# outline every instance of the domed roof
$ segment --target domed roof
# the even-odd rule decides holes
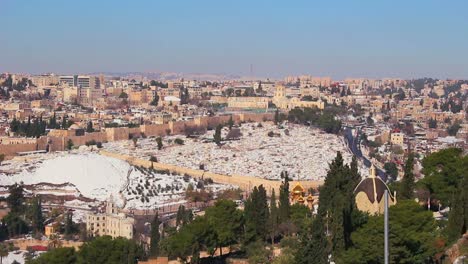
[[[393,201],[394,200],[388,187],[383,181],[380,177],[376,177],[374,164],[370,169],[370,175],[366,178],[361,181],[356,187],[354,191],[356,195],[361,192],[366,194],[368,199],[373,205],[375,202],[380,203],[382,200],[385,190],[387,190],[389,194],[389,198]]]
[[[380,178],[376,177],[377,178],[367,178],[362,180],[357,186],[354,192],[356,193],[363,192],[366,194],[370,202],[373,203],[376,201],[379,203],[381,201],[385,191],[386,189],[390,194],[390,191],[387,186]]]
[[[292,191],[294,192],[292,193],[299,194],[300,194],[304,192],[304,189],[300,183],[297,183],[295,187],[294,187]]]

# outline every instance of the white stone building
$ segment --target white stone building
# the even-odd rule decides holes
[[[107,235],[114,238],[119,237],[123,237],[129,239],[133,239],[133,229],[135,220],[132,218],[127,216],[123,213],[119,213],[117,208],[113,202],[111,197],[111,200],[106,203],[106,212],[104,213],[91,214],[87,215],[86,222],[86,228],[88,235],[93,236],[103,236]]]

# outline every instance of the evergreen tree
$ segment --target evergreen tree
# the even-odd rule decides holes
[[[9,195],[6,199],[9,208],[11,213],[17,213],[22,214],[23,210],[24,195],[23,191],[24,192],[22,184],[19,184],[15,183],[15,184],[9,187]]]
[[[242,212],[238,209],[236,204],[232,201],[226,200],[218,200],[214,206],[207,208],[205,215],[208,223],[211,227],[212,234],[214,238],[210,244],[213,244],[213,248],[220,248],[220,255],[222,255],[221,251],[222,247],[228,246],[238,242],[240,237],[240,233],[242,229],[243,223],[243,216]]]
[[[68,240],[73,233],[74,231],[73,219],[73,215],[72,211],[67,211],[65,214],[64,232],[65,237],[66,237]]]
[[[458,239],[463,234],[468,231],[468,174],[465,174],[464,178],[460,183],[457,192],[453,194],[453,198],[448,219],[447,230],[447,235],[450,241],[454,241]]]
[[[66,129],[68,128],[67,125],[68,124],[67,117],[65,116],[63,116],[61,125],[61,129]]]
[[[276,109],[274,117],[274,124],[277,125],[278,125],[280,121],[279,112],[279,111],[280,110]]]
[[[156,138],[157,146],[158,150],[161,150],[163,146],[162,139],[163,138],[160,137]]]
[[[218,125],[216,128],[214,135],[214,142],[219,146],[221,143],[222,137],[221,135],[222,125]]]
[[[228,119],[228,126],[230,130],[231,130],[234,124],[233,118],[231,114],[229,121]]]
[[[267,236],[267,226],[269,215],[269,211],[267,202],[266,191],[262,184],[258,188],[254,187],[253,191],[248,199],[245,204],[244,214],[245,216],[245,242],[248,243],[253,242],[257,240],[264,240]]]
[[[67,142],[66,149],[71,150],[73,148],[74,144],[72,140],[70,138]]]
[[[430,118],[428,122],[429,129],[430,128],[437,128],[437,120],[432,118]]]
[[[185,207],[184,205],[180,205],[178,208],[178,210],[176,216],[176,226],[180,226],[183,222],[183,220],[185,216],[186,212],[185,211]]]
[[[41,201],[39,197],[34,197],[31,202],[31,209],[30,213],[31,223],[32,230],[36,233],[41,233],[44,227],[44,220],[42,212],[41,203]]]
[[[150,105],[154,106],[158,106],[159,100],[160,98],[158,94],[156,92],[155,95],[153,99],[150,104]]]
[[[156,257],[159,253],[159,247],[160,235],[159,231],[160,221],[158,215],[159,214],[156,214],[151,224],[151,228],[150,247],[150,256]]]
[[[284,223],[289,220],[290,216],[290,204],[289,195],[290,197],[289,190],[289,177],[287,172],[283,171],[282,173],[281,171],[281,177],[283,180],[283,182],[280,187],[279,202],[279,207],[278,211],[279,217],[279,223]]]
[[[356,156],[353,156],[350,165],[350,183],[352,188],[350,189],[354,190],[354,189],[361,180],[361,175],[359,174],[358,167],[358,162]]]
[[[42,254],[38,257],[29,261],[26,261],[26,263],[31,264],[76,264],[77,262],[77,253],[73,247],[64,247],[62,248],[57,248],[49,251]],[[93,262],[96,263],[98,262]]]
[[[318,214],[321,218],[326,220],[331,243],[331,250],[335,255],[339,255],[340,253],[351,245],[351,234],[355,227],[354,226],[353,216],[356,210],[355,208],[353,191],[360,179],[357,169],[357,160],[353,159],[351,168],[344,164],[342,156],[339,151],[336,157],[330,165],[324,184],[320,187],[320,201],[318,210]]]
[[[415,185],[415,181],[413,172],[414,156],[411,152],[408,156],[407,160],[404,167],[404,176],[401,183],[401,193],[400,197],[404,199],[409,199],[413,198],[413,193]]]
[[[310,230],[304,234],[302,234],[301,240],[301,244],[298,251],[296,255],[296,264],[308,264],[312,263],[317,264],[328,264],[328,258],[327,245],[328,243],[324,229],[324,224],[320,216],[316,216],[312,223]]]
[[[56,113],[54,112],[53,116],[50,118],[48,128],[51,129],[56,129],[58,125],[57,126]]]
[[[276,197],[274,188],[272,191],[270,199],[270,210],[268,224],[269,231],[270,235],[271,243],[274,244],[275,237],[276,237],[278,233],[279,219],[279,213],[277,205]]]
[[[94,131],[93,124],[91,120],[89,122],[88,120],[86,132],[89,133],[95,132]]]

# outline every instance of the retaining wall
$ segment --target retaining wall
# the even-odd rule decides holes
[[[274,188],[276,193],[279,194],[279,189],[282,181],[279,181],[264,179],[252,176],[240,175],[225,175],[196,169],[186,168],[174,165],[155,162],[150,162],[150,161],[112,152],[101,150],[100,153],[105,156],[111,157],[126,161],[131,164],[136,166],[140,166],[148,168],[152,166],[156,169],[161,170],[168,170],[176,174],[182,175],[186,174],[194,178],[211,178],[214,182],[234,185],[239,187],[244,191],[249,192],[256,186],[264,185],[269,195]],[[314,189],[323,184],[323,181],[290,181],[290,190],[298,183],[302,185],[305,189],[314,188]]]

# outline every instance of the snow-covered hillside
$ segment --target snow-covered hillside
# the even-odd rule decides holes
[[[173,203],[184,199],[184,193],[189,184],[196,188],[197,183],[193,178],[169,174],[165,172],[158,172],[148,169],[134,167],[124,161],[81,150],[70,153],[39,154],[7,161],[0,167],[0,185],[6,186],[16,183],[22,182],[26,185],[34,185],[27,188],[28,192],[60,196],[67,195],[74,197],[82,196],[100,201],[104,201],[112,195],[117,204],[126,208],[153,208],[169,203]],[[228,187],[227,185],[211,185],[205,187],[215,192]],[[8,190],[4,186],[0,191],[4,193]],[[57,185],[51,186],[42,183],[51,183]]]

